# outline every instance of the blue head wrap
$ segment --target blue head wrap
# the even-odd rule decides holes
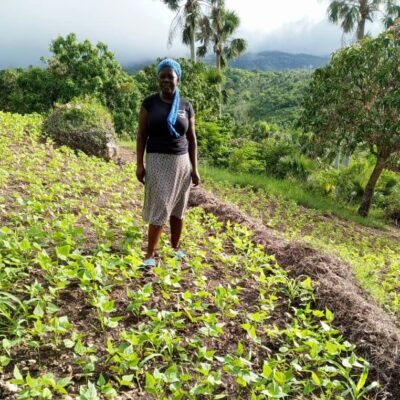
[[[180,103],[180,93],[179,88],[176,88],[172,104],[171,110],[168,116],[167,121],[169,131],[171,135],[177,138],[181,135],[175,130],[174,126],[176,122],[178,112]],[[157,67],[157,76],[163,68],[169,68],[173,69],[176,73],[180,81],[182,75],[182,71],[181,67],[179,63],[172,59],[167,58],[160,62]]]

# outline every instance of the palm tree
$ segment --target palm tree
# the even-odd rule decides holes
[[[232,39],[231,37],[240,25],[240,20],[238,16],[234,11],[226,10],[224,6],[224,0],[211,0],[212,6],[210,17],[201,19],[199,36],[202,44],[198,49],[197,53],[200,57],[204,57],[211,46],[216,57],[216,66],[221,76],[221,70],[228,65],[228,61],[238,56],[244,52],[247,46],[246,40],[239,38]],[[222,116],[222,83],[220,83],[219,88],[220,101],[219,102],[219,115]]]
[[[191,56],[191,60],[196,61],[196,33],[200,25],[203,21],[205,17],[205,10],[211,6],[210,0],[187,0],[183,1],[179,0],[162,0],[172,11],[176,11],[176,14],[171,24],[168,40],[168,44],[171,45],[179,28],[182,33],[182,42],[190,47]]]
[[[400,6],[399,1],[395,0],[388,0],[387,3],[385,13],[383,20],[384,25],[386,29],[387,29],[394,25],[397,19],[400,18]]]
[[[332,0],[328,8],[328,16],[330,21],[334,23],[340,23],[342,29],[344,33],[351,33],[356,27],[356,35],[358,41],[365,37],[365,29],[366,21],[373,21],[377,13],[380,12],[381,6],[393,2],[393,0]]]
[[[240,20],[237,14],[233,11],[227,10],[225,9],[223,0],[212,0],[212,6],[210,18],[204,19],[202,20],[200,37],[203,45],[198,48],[198,55],[204,57],[211,44],[216,57],[216,67],[220,70],[227,66],[229,60],[237,57],[245,51],[247,44],[245,40],[240,38],[231,39],[231,37],[240,25]]]

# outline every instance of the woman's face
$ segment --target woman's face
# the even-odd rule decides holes
[[[179,79],[174,69],[167,67],[163,68],[162,68],[158,76],[159,85],[161,90],[164,95],[172,95],[175,91],[179,83]]]

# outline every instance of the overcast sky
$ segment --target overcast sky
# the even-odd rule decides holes
[[[155,58],[165,56],[187,56],[189,50],[179,43],[178,36],[171,47],[167,47],[167,40],[170,24],[174,15],[160,0],[0,0],[0,69],[10,67],[26,67],[31,64],[40,65],[40,57],[49,55],[48,49],[50,41],[58,36],[75,32],[79,40],[88,39],[95,43],[102,40],[115,54],[117,59],[125,65],[133,64],[143,61],[154,61]],[[241,18],[241,26],[236,36],[244,38],[248,41],[248,51],[278,50],[296,53],[307,53],[319,55],[328,55],[341,45],[341,32],[339,28],[329,23],[326,17],[327,0],[226,0],[227,8],[235,10]],[[377,26],[366,26],[373,34],[381,28]]]

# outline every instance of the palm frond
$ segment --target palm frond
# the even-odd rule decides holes
[[[207,53],[207,48],[208,50],[207,46],[203,45],[197,48],[197,52],[196,52],[198,57],[203,58]]]
[[[171,23],[169,31],[168,38],[167,42],[168,46],[171,46],[173,41],[176,37],[177,31],[183,27],[185,23],[184,12],[183,8],[181,7],[175,16]]]
[[[179,9],[180,5],[180,0],[162,0],[164,4],[166,4],[168,8],[172,10],[173,11],[177,11]]]
[[[228,61],[235,58],[239,56],[245,51],[247,47],[247,43],[244,39],[236,38],[231,41],[229,46],[224,49],[224,52]]]
[[[400,18],[400,5],[397,4],[397,1],[393,0],[388,2],[382,21],[386,29],[387,29],[394,25],[395,21],[399,18]]]

